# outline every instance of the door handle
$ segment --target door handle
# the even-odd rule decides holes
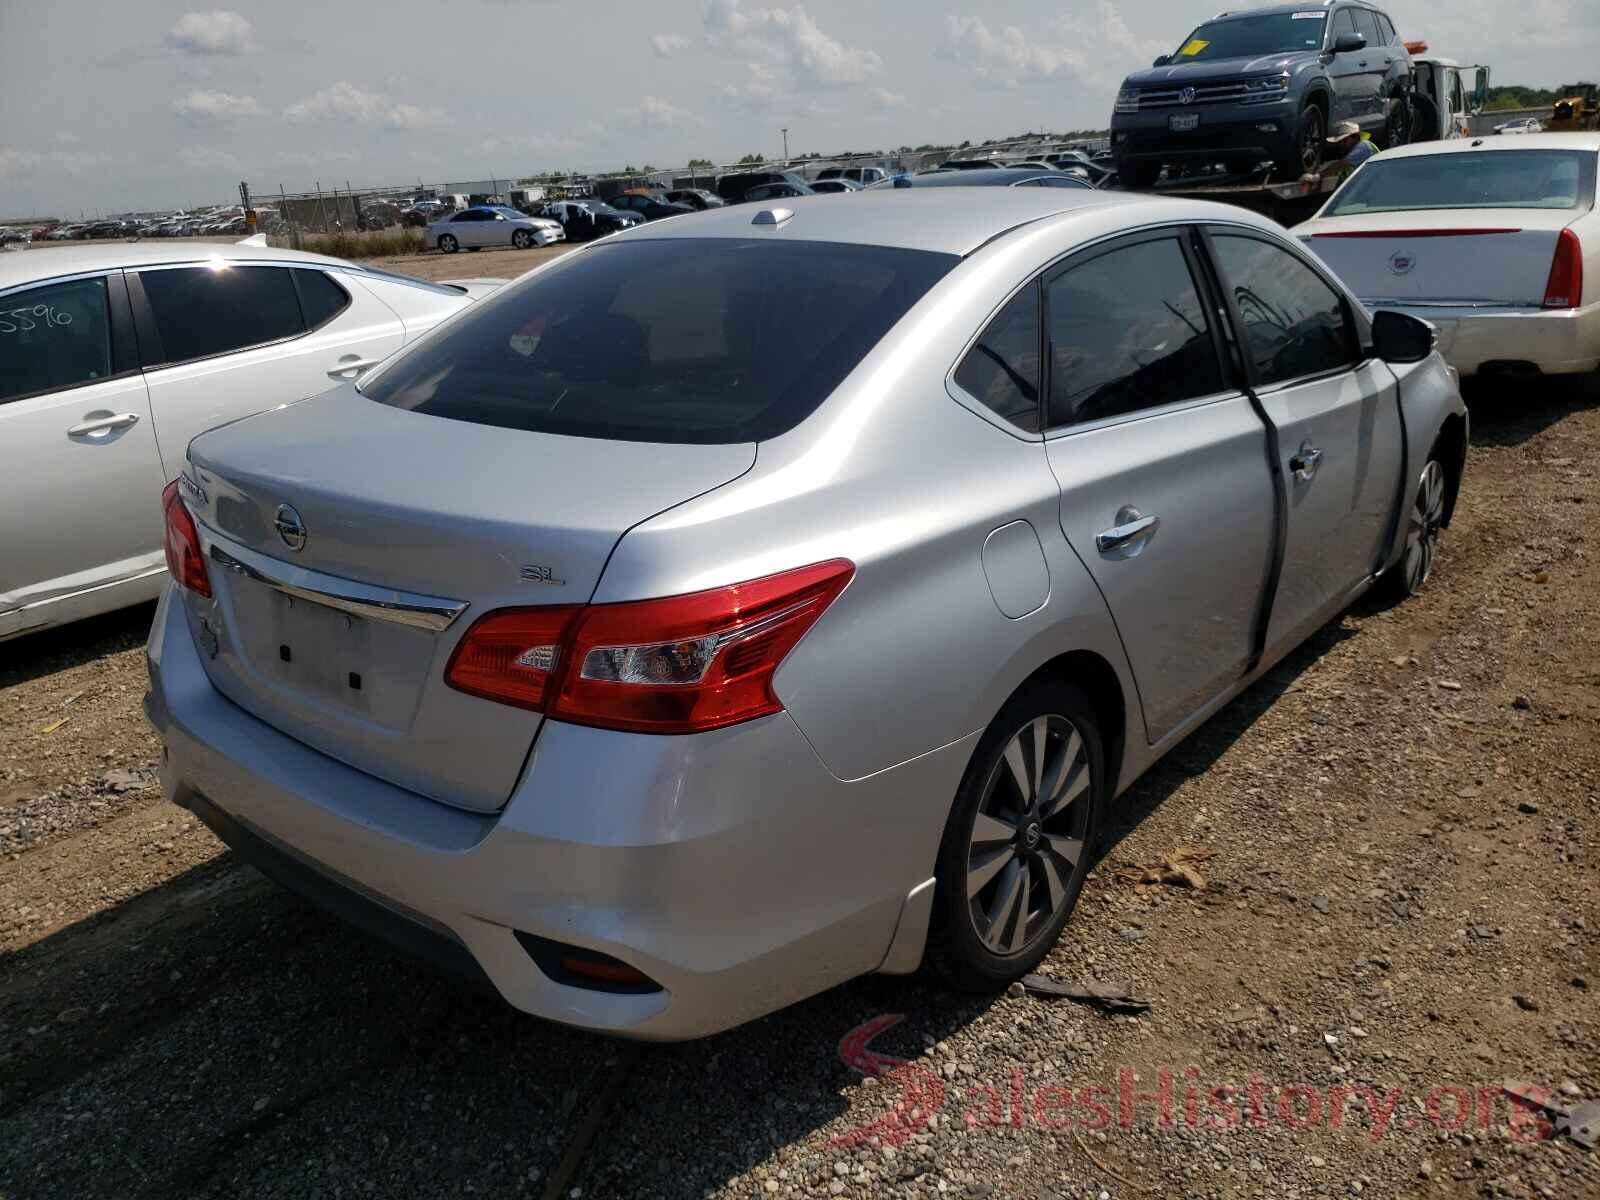
[[[1117,525],[1096,535],[1095,540],[1097,550],[1103,554],[1130,548],[1141,544],[1159,528],[1160,518],[1156,516],[1144,516],[1133,506],[1124,506],[1117,514]]]
[[[1312,481],[1318,470],[1324,452],[1307,441],[1302,443],[1299,449],[1289,460],[1289,467],[1297,479],[1302,482]]]
[[[123,413],[89,418],[70,427],[67,431],[68,437],[86,437],[132,426],[140,419],[137,413]]]
[[[334,368],[327,370],[327,376],[331,379],[343,381],[353,378],[377,365],[382,360],[378,359],[355,359],[350,361],[342,361]]]

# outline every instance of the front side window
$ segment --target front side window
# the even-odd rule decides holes
[[[1597,155],[1593,150],[1532,149],[1528,150],[1482,151],[1373,158],[1336,194],[1323,216],[1439,209],[1515,208],[1587,211],[1594,206]]]
[[[1330,45],[1341,36],[1358,33],[1355,20],[1354,10],[1347,8],[1336,13],[1332,27],[1332,37]]]
[[[293,280],[288,269],[262,266],[237,267],[225,265],[143,271],[139,276],[161,339],[164,364],[174,364],[236,351],[299,335],[305,329]]]
[[[1037,433],[1040,427],[1039,387],[1041,370],[1039,289],[1036,281],[1017,294],[996,315],[958,367],[954,379],[961,388],[999,416],[1026,432]]]
[[[1067,270],[1047,283],[1045,296],[1049,373],[1048,419],[1052,428],[1084,423],[1218,393],[1224,385],[1209,322],[1179,241],[1163,238],[1113,250]]]
[[[40,286],[0,297],[0,403],[31,394],[75,387],[105,379],[112,374],[111,339],[106,280],[95,278]]]
[[[1383,41],[1374,14],[1369,10],[1356,8],[1353,12],[1357,32],[1364,36],[1369,47],[1376,47],[1382,45]]]
[[[1255,238],[1221,235],[1214,238],[1217,265],[1237,308],[1246,352],[1254,364],[1256,383],[1266,385],[1352,367],[1356,361],[1356,339],[1347,319],[1345,307],[1336,291],[1302,260],[1278,246]]]
[[[1388,17],[1380,13],[1376,17],[1382,42],[1386,45],[1393,44],[1396,40],[1396,32]]]
[[[953,255],[854,244],[719,238],[607,243],[567,258],[482,300],[360,387],[368,399],[426,414],[505,428],[606,439],[666,443],[726,444],[770,439],[794,427],[817,407],[920,297],[960,261]]]

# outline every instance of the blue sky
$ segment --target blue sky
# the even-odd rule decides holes
[[[792,153],[986,137],[1029,129],[1104,126],[1121,75],[1175,46],[1218,0],[1066,1],[811,0],[790,6],[746,0],[594,0],[583,6],[538,0],[390,0],[378,5],[287,0],[225,9],[195,9],[194,0],[29,4],[0,2],[0,213],[169,206],[230,198],[240,178],[271,191],[350,181],[359,186],[643,164],[671,167],[697,156],[722,161],[753,151],[776,155],[786,125]],[[1426,36],[1438,53],[1495,66],[1495,80],[1546,86],[1596,74],[1600,43],[1594,0],[1398,0],[1387,7],[1406,37]]]

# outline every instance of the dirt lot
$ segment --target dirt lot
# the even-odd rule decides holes
[[[1065,1000],[955,998],[926,980],[863,979],[725,1036],[690,1045],[635,1047],[539,1023],[374,945],[264,882],[152,786],[158,744],[139,714],[147,608],[4,646],[0,680],[0,1196],[922,1196],[1071,1197],[1600,1196],[1600,1154],[1540,1131],[1491,1087],[1508,1077],[1545,1085],[1567,1102],[1600,1097],[1596,843],[1600,812],[1600,516],[1590,463],[1600,439],[1600,398],[1533,389],[1476,399],[1469,483],[1430,590],[1398,610],[1365,605],[1336,622],[1205,727],[1127,795],[1077,915],[1046,968],[1062,980],[1126,982],[1150,1010],[1113,1017]],[[906,1014],[874,1047],[916,1062],[913,1076],[869,1079],[840,1061],[840,1038],[881,1014]],[[510,252],[395,264],[426,274],[514,274]],[[927,1113],[857,1139],[913,1085]],[[1255,1080],[1264,1101],[1256,1108],[1210,1089]],[[1163,1067],[1173,1071],[1171,1121],[1163,1125],[1158,1099]],[[1199,851],[1184,872],[1159,869],[1182,848]]]

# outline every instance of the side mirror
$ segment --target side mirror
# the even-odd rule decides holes
[[[1333,45],[1332,50],[1335,55],[1356,52],[1366,49],[1367,44],[1365,36],[1358,33],[1346,33],[1338,36]]]
[[[1167,55],[1161,55],[1153,61],[1152,66],[1156,68],[1163,67],[1170,64],[1171,60],[1171,56]]]
[[[1423,361],[1434,352],[1438,339],[1438,331],[1433,325],[1421,319],[1393,310],[1380,310],[1374,314],[1372,322],[1373,346],[1378,357],[1389,364],[1409,364]]]
[[[1481,114],[1487,105],[1488,93],[1490,82],[1490,67],[1480,67],[1475,70],[1475,82],[1472,93],[1471,106],[1471,113],[1475,116]]]

